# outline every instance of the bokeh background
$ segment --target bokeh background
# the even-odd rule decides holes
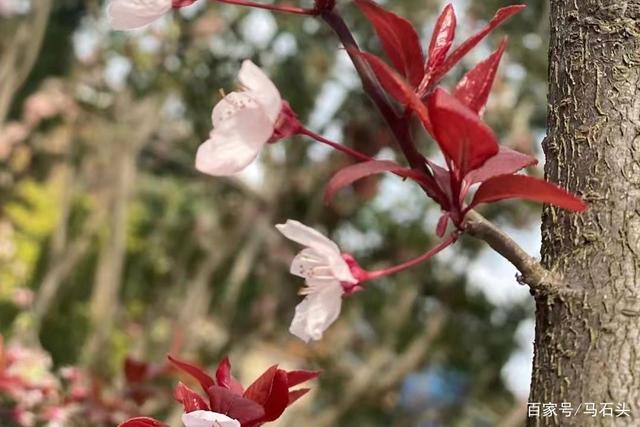
[[[219,89],[232,90],[241,60],[249,57],[268,72],[304,123],[316,131],[372,155],[400,160],[391,137],[361,89],[354,70],[329,29],[316,19],[217,4],[201,0],[146,29],[129,33],[110,32],[101,0],[22,0],[10,13],[0,0],[0,330],[5,344],[0,369],[0,425],[22,425],[111,426],[129,415],[152,415],[178,425],[179,408],[170,397],[175,374],[141,375],[162,367],[168,351],[210,367],[228,353],[236,375],[246,384],[269,365],[324,370],[309,396],[297,403],[276,426],[516,426],[524,424],[532,352],[533,302],[507,262],[468,237],[433,260],[410,271],[368,285],[366,291],[346,300],[342,315],[320,343],[307,346],[287,332],[302,282],[288,273],[288,264],[297,249],[272,227],[290,217],[321,229],[370,269],[404,261],[433,246],[437,209],[417,188],[392,176],[370,178],[341,193],[330,208],[322,204],[322,190],[329,177],[350,160],[298,136],[267,148],[256,165],[238,177],[217,179],[198,174],[193,167],[195,149],[209,133],[211,108],[220,98]],[[525,10],[472,52],[444,84],[450,86],[466,69],[489,54],[506,33],[511,40],[485,117],[505,144],[539,157],[546,116],[547,1],[531,0]],[[482,211],[535,255],[539,245],[539,208],[522,203],[501,203]],[[481,27],[497,8],[517,2],[503,0],[454,0],[459,19],[458,42]],[[427,45],[435,18],[445,4],[438,0],[392,0],[384,5],[411,19]],[[382,53],[371,28],[351,1],[337,3],[364,49]],[[54,389],[17,404],[3,377],[11,370]],[[424,139],[422,149],[428,153],[433,144]]]

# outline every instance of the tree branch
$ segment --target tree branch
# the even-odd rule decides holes
[[[388,125],[411,167],[429,174],[423,155],[418,152],[413,142],[409,126],[409,117],[400,114],[394,107],[369,66],[362,58],[355,53],[360,50],[358,45],[349,29],[340,15],[333,10],[322,12],[321,17],[332,29],[336,34],[345,48],[352,61],[361,80],[365,91],[373,101]]]
[[[566,288],[566,284],[556,275],[552,272],[546,269],[533,257],[529,255],[510,237],[481,215],[472,209],[467,214],[465,218],[464,227],[465,231],[472,236],[484,241],[492,248],[515,266],[520,273],[519,281],[529,286],[533,291],[548,294],[555,294],[559,293],[561,289]]]

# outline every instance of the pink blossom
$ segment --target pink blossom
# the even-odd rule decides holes
[[[290,272],[305,279],[306,285],[299,293],[306,298],[296,307],[295,315],[290,327],[290,332],[306,342],[321,339],[324,332],[340,315],[342,297],[346,292],[344,287],[351,288],[358,283],[338,246],[332,241],[317,231],[295,220],[289,220],[284,224],[275,225],[279,231],[289,239],[306,246],[292,261]]]
[[[249,60],[244,60],[239,73],[239,80],[243,90],[229,93],[214,107],[212,114],[213,129],[207,141],[200,145],[196,157],[196,168],[203,173],[216,176],[224,176],[236,174],[244,169],[256,159],[265,144],[289,136],[297,131],[298,127],[297,119],[286,103],[282,99],[278,89],[259,67]]]
[[[225,415],[219,413],[203,410],[199,410],[183,414],[182,421],[185,427],[239,427],[241,426],[240,422]]]
[[[168,12],[173,8],[176,9],[190,5],[196,1],[194,0],[112,0],[108,5],[107,12],[112,29],[119,30],[130,30],[143,27],[150,24],[158,19]]]

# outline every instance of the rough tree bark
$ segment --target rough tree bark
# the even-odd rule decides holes
[[[544,144],[547,178],[583,196],[591,206],[585,214],[577,215],[546,207],[543,216],[543,265],[563,277],[568,286],[578,292],[574,294],[551,296],[537,295],[535,357],[530,402],[570,403],[583,414],[587,403],[595,403],[599,411],[602,403],[613,403],[614,417],[565,416],[529,418],[529,426],[548,425],[585,426],[640,425],[640,0],[551,0],[550,86],[548,136]],[[615,405],[623,402],[632,409],[633,418],[616,418]]]

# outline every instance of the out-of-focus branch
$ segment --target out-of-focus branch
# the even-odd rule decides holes
[[[315,418],[313,424],[319,427],[332,427],[340,424],[341,417],[361,401],[372,398],[394,387],[399,383],[411,372],[417,369],[424,360],[431,348],[432,343],[442,329],[446,313],[439,311],[432,315],[423,331],[418,335],[404,351],[398,354],[394,352],[387,351],[384,347],[379,348],[368,356],[366,363],[359,366],[353,373],[352,380],[345,386],[344,391],[332,406],[324,411],[320,417]]]
[[[27,79],[36,61],[41,48],[52,7],[53,0],[39,0],[31,3],[32,10],[30,20],[21,24],[9,44],[5,44],[0,59],[0,127],[6,121],[14,96]]]
[[[90,248],[91,242],[97,231],[102,220],[102,215],[96,214],[90,218],[78,237],[72,242],[66,245],[58,251],[54,251],[51,268],[46,273],[39,288],[34,305],[34,314],[37,326],[41,320],[46,316],[54,301],[61,284],[64,280],[73,270]]]
[[[475,211],[471,210],[467,214],[465,218],[465,230],[471,235],[486,242],[492,248],[515,266],[520,273],[522,282],[530,286],[532,290],[539,292],[550,294],[558,293],[565,286],[561,279],[542,266],[539,261],[529,255],[510,237],[481,215]]]

